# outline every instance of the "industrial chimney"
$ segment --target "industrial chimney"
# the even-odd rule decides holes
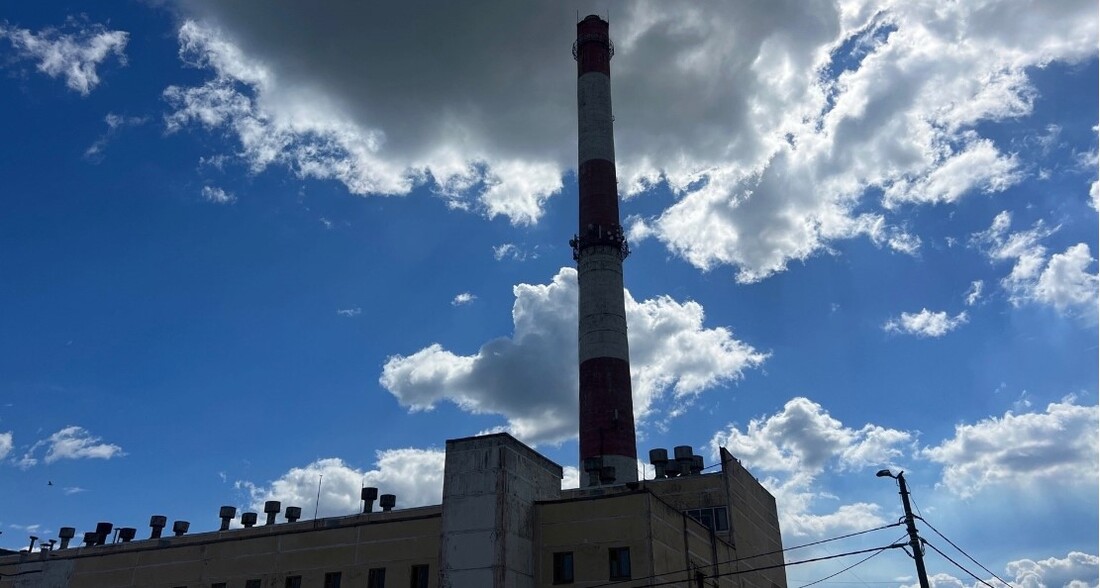
[[[637,482],[637,458],[623,286],[623,261],[629,251],[619,219],[610,86],[610,62],[614,49],[609,37],[609,23],[592,14],[578,23],[573,53],[578,65],[578,124],[579,230],[570,243],[578,269],[579,297],[579,348],[580,464],[596,465],[591,459],[599,459],[600,474],[584,477],[584,486]]]

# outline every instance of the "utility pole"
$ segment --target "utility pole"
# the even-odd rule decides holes
[[[909,498],[909,494],[904,477],[904,472],[900,472],[895,476],[889,469],[884,469],[877,472],[876,477],[890,477],[897,480],[900,490],[905,517],[906,526],[912,551],[912,555],[915,560],[919,583],[921,588],[930,588],[923,557],[923,546],[916,528]]]

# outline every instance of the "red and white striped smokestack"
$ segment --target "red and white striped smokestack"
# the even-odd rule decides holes
[[[579,296],[580,453],[584,486],[637,481],[636,447],[624,298],[623,261],[629,252],[619,220],[610,84],[610,60],[614,52],[608,33],[609,23],[594,14],[578,22],[574,56],[578,64],[579,175],[579,232],[570,243],[578,266]]]

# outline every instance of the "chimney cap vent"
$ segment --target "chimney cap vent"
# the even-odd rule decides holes
[[[155,528],[163,528],[167,526],[167,517],[162,515],[152,515],[150,518],[149,526]]]
[[[76,529],[73,527],[61,527],[59,530],[58,537],[61,539],[71,539],[75,537]]]
[[[220,507],[219,512],[219,518],[224,519],[233,519],[236,515],[236,507],[227,505]]]
[[[285,511],[285,516],[288,522],[294,522],[301,518],[302,511],[301,507],[293,506],[288,506]]]
[[[177,520],[173,522],[173,528],[172,526],[173,533],[177,536],[181,536],[185,534],[189,531],[189,527],[190,523],[184,520]]]
[[[396,506],[396,495],[392,494],[382,494],[379,499],[379,503],[383,511],[388,511],[392,509]]]
[[[374,500],[378,498],[379,492],[377,487],[365,487],[361,489],[361,500]]]

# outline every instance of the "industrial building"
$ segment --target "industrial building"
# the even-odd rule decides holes
[[[504,432],[447,441],[441,505],[396,509],[396,496],[364,487],[362,514],[302,521],[300,508],[271,501],[265,506],[266,524],[258,525],[258,513],[241,513],[241,528],[231,528],[237,509],[222,506],[220,530],[188,535],[189,523],[174,521],[171,536],[162,536],[168,518],[154,515],[148,538],[137,539],[137,529],[101,524],[75,546],[76,528],[66,527],[46,546],[0,557],[0,588],[30,587],[271,588],[430,588],[651,586],[765,588],[787,588],[775,500],[728,450],[720,449],[719,462],[708,468],[689,446],[649,451],[655,477],[639,480],[623,289],[623,260],[630,254],[619,219],[610,88],[610,60],[614,53],[606,20],[590,15],[579,23],[573,53],[578,65],[579,165],[579,226],[571,242],[579,283],[579,421],[581,488],[562,490],[562,467]]]

